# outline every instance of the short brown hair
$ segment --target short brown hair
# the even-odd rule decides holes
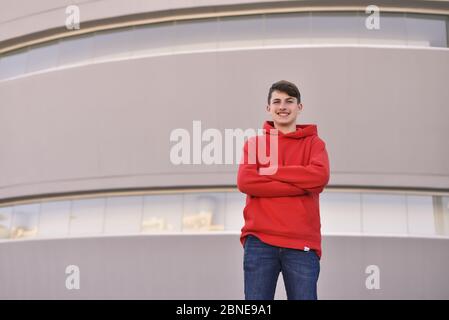
[[[268,98],[268,104],[270,104],[271,97],[273,91],[280,91],[285,93],[292,97],[293,97],[297,98],[297,102],[300,103],[301,101],[301,96],[299,91],[297,87],[294,83],[284,80],[280,80],[280,81],[273,83],[269,91]]]

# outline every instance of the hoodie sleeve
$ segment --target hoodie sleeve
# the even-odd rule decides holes
[[[313,143],[311,149],[310,164],[305,166],[295,165],[282,166],[278,167],[276,172],[272,175],[266,175],[274,181],[290,183],[311,193],[321,193],[328,182],[330,177],[329,163],[328,154],[326,150],[324,141],[317,137]]]
[[[298,196],[307,194],[309,193],[301,188],[290,183],[273,180],[267,175],[260,175],[258,171],[257,164],[249,164],[248,157],[248,142],[245,142],[242,159],[239,166],[237,182],[238,189],[245,194],[257,197],[275,197]]]

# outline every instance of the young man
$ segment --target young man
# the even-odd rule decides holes
[[[266,156],[277,147],[277,156],[276,169],[267,174],[261,174],[260,168],[268,166],[260,160],[260,149],[254,157],[251,152],[257,152],[257,148],[248,148],[250,139],[245,143],[242,162],[239,167],[237,183],[239,190],[247,195],[246,205],[244,209],[245,224],[242,229],[240,240],[244,248],[244,278],[245,300],[273,300],[279,273],[282,272],[288,299],[317,299],[317,283],[320,270],[321,242],[319,203],[319,195],[329,180],[329,161],[324,141],[318,137],[316,124],[296,124],[297,117],[303,108],[300,98],[300,93],[295,84],[287,81],[280,81],[273,84],[269,90],[267,110],[273,120],[264,122],[264,136],[255,137],[256,145],[260,145],[260,139],[264,139],[266,146]]]

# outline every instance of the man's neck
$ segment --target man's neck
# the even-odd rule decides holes
[[[287,125],[285,125],[285,126],[274,123],[274,127],[280,131],[284,134],[285,134],[297,131],[296,130],[296,124],[294,123]]]

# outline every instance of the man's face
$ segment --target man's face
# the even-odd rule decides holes
[[[291,125],[296,124],[296,120],[298,113],[302,108],[302,104],[297,102],[297,98],[290,96],[286,93],[275,90],[272,93],[269,106],[267,104],[267,112],[270,113],[275,124],[282,126],[287,126]]]

